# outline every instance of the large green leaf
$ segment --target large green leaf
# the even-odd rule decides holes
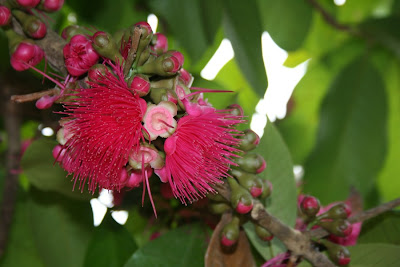
[[[359,58],[344,68],[336,78],[322,104],[316,145],[312,153],[305,163],[304,191],[319,197],[324,204],[340,199],[345,199],[351,186],[355,186],[365,197],[374,190],[376,176],[383,165],[386,149],[386,98],[384,84],[379,74],[366,58]]]
[[[67,178],[67,172],[62,169],[58,164],[54,164],[54,159],[52,155],[52,150],[57,144],[55,141],[44,138],[34,141],[25,152],[21,162],[21,165],[25,175],[34,186],[44,191],[51,191],[60,193],[64,195],[78,199],[88,200],[94,196],[86,192],[82,194],[80,190],[72,191],[73,185],[70,178]]]
[[[161,267],[166,266],[183,267],[190,266],[194,267],[198,266],[199,267],[204,266],[204,257],[207,245],[207,231],[198,225],[188,225],[170,231],[139,249],[136,251],[125,265],[125,267],[141,266],[142,267]]]
[[[224,20],[224,26],[226,35],[232,44],[239,67],[244,74],[247,80],[259,97],[264,97],[268,82],[262,56],[261,41],[262,28],[257,5],[255,1],[247,1],[224,0],[225,15]]]
[[[52,193],[46,193],[32,188],[30,193],[29,208],[29,223],[32,230],[34,243],[41,258],[46,266],[54,266],[63,267],[82,266],[84,261],[85,254],[93,230],[93,217],[90,203],[70,199],[58,194]]]
[[[110,213],[105,217],[100,226],[95,229],[94,234],[87,250],[84,265],[86,267],[102,267],[100,266],[109,267],[122,267],[132,254],[138,248],[129,232],[122,226],[115,222]]]
[[[264,28],[264,29],[268,31],[272,38],[279,46],[288,51],[292,51],[298,49],[302,44],[306,37],[312,22],[312,7],[307,1],[289,0],[282,0],[278,1],[274,0],[258,0],[259,5]]]
[[[376,267],[397,266],[400,261],[400,246],[391,245],[387,244],[361,244],[363,245],[358,245],[349,248],[351,255],[351,260],[350,267]]]
[[[31,227],[28,214],[29,212],[29,208],[27,204],[27,197],[25,192],[20,192],[18,198],[13,216],[13,220],[11,228],[9,233],[9,237],[7,242],[7,246],[4,254],[0,261],[0,267],[19,267],[23,266],[36,267],[43,267],[44,265],[39,257],[34,244],[32,234]]]
[[[194,1],[176,0],[150,0],[150,7],[155,14],[166,21],[171,32],[179,43],[183,46],[190,56],[195,62],[201,59],[201,58],[209,46],[213,45],[215,36],[221,23],[222,13],[222,7],[220,1],[204,1],[198,0]]]
[[[261,176],[266,179],[270,180],[273,186],[272,196],[270,197],[269,201],[264,203],[270,213],[289,226],[294,227],[297,209],[297,198],[296,187],[293,172],[293,166],[288,149],[279,133],[271,122],[268,122],[264,130],[264,135],[260,141],[260,145],[257,147],[256,152],[263,156],[267,163],[267,168]],[[270,259],[272,256],[270,251],[268,242],[261,241],[256,235],[254,231],[254,227],[252,223],[246,223],[245,229],[251,242],[262,256],[266,259]],[[284,251],[284,246],[276,237],[271,243],[275,255]]]
[[[362,230],[357,242],[359,243],[388,243],[396,245],[400,245],[400,213],[392,211],[392,212],[385,213],[377,217],[371,219],[363,223]]]

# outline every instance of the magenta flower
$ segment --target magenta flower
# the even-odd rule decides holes
[[[241,122],[241,117],[235,116],[210,108],[199,115],[188,115],[181,118],[178,122],[176,130],[173,135],[166,139],[164,146],[166,157],[165,172],[175,197],[179,198],[181,202],[186,204],[186,199],[191,202],[200,198],[209,192],[214,192],[214,189],[209,185],[221,182],[221,178],[229,176],[228,173],[230,164],[234,164],[232,159],[239,150],[233,147],[238,145],[239,141],[235,136],[239,132],[232,127]]]
[[[147,106],[146,102],[130,90],[124,79],[122,67],[118,65],[113,65],[109,62],[116,76],[107,70],[105,76],[99,76],[98,80],[92,82],[88,81],[90,88],[84,88],[76,89],[75,99],[70,102],[64,104],[69,121],[64,124],[64,129],[67,129],[68,137],[63,149],[65,155],[60,163],[65,169],[74,175],[75,181],[79,180],[81,190],[88,181],[89,191],[95,191],[96,187],[119,190],[121,184],[126,183],[127,177],[121,174],[122,170],[127,164],[131,153],[140,147],[140,142],[143,138],[141,122]]]

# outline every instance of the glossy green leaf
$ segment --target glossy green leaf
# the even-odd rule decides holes
[[[23,266],[36,267],[44,267],[43,261],[39,258],[33,239],[29,217],[29,208],[27,204],[27,197],[25,192],[20,192],[17,201],[13,216],[13,220],[9,235],[5,252],[3,256],[0,260],[0,267],[19,267]]]
[[[386,101],[385,86],[380,75],[366,58],[359,58],[352,62],[339,73],[332,84],[322,104],[316,144],[312,153],[305,163],[304,192],[314,195],[324,204],[340,199],[345,199],[352,185],[366,197],[374,190],[376,177],[383,165],[386,152]]]
[[[187,225],[182,227],[172,230],[164,234],[160,237],[147,244],[135,252],[125,265],[125,267],[132,267],[136,266],[147,267],[161,267],[165,266],[184,267],[188,266],[197,267],[204,266],[204,257],[207,245],[207,231],[198,225]]]
[[[367,243],[387,243],[396,245],[400,245],[400,213],[393,211],[381,215],[371,219],[363,223],[362,227],[362,231],[358,239],[358,244]]]
[[[122,267],[132,254],[136,251],[137,247],[131,235],[125,228],[114,221],[110,214],[107,214],[103,220],[101,225],[95,229],[94,234],[89,244],[86,254],[84,266],[87,267],[102,267],[100,266],[109,267]]]
[[[255,1],[244,1],[224,0],[225,15],[224,26],[227,38],[231,41],[235,54],[236,59],[241,71],[244,75],[254,91],[261,98],[264,96],[268,83],[262,56],[261,41],[262,28],[257,5]]]
[[[265,203],[268,211],[273,215],[288,225],[293,227],[295,223],[297,210],[297,197],[296,186],[294,178],[292,161],[288,149],[279,133],[271,122],[268,122],[264,130],[264,135],[260,141],[260,145],[256,148],[256,152],[263,156],[267,164],[267,168],[260,176],[271,181],[273,188],[272,195]],[[268,242],[261,241],[254,232],[254,227],[252,223],[248,223],[244,226],[250,240],[257,250],[266,260],[272,257],[269,249]],[[274,238],[271,243],[275,255],[285,251],[285,247],[278,239]]]
[[[94,229],[92,210],[89,202],[84,202],[70,199],[58,194],[52,193],[46,193],[32,188],[29,203],[29,223],[31,227],[33,235],[33,239],[39,255],[47,267],[48,266],[68,267],[75,266],[82,266],[84,261],[85,254]]]
[[[364,244],[358,245],[349,248],[351,255],[351,260],[350,267],[371,267],[397,266],[400,261],[400,246],[391,245],[387,244]]]
[[[73,182],[71,182],[71,178],[67,178],[67,172],[62,169],[58,164],[54,164],[54,159],[52,155],[52,150],[57,144],[55,141],[44,138],[35,141],[28,147],[22,159],[21,164],[23,170],[30,183],[41,190],[57,192],[67,196],[72,197],[77,199],[88,200],[94,196],[85,190],[82,194],[80,190],[72,191],[73,187]]]
[[[268,31],[274,41],[282,48],[288,51],[292,51],[298,49],[302,44],[306,37],[312,22],[312,7],[307,1],[289,0],[281,0],[277,1],[273,0],[258,0],[260,12],[263,23],[264,29]]]
[[[152,0],[150,3],[150,7],[155,14],[166,21],[171,32],[179,43],[182,45],[190,56],[195,62],[201,59],[207,48],[213,44],[216,33],[221,23],[222,13],[222,7],[219,1],[210,2],[197,0],[196,1],[174,0]]]

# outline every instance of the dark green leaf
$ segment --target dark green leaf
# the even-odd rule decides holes
[[[312,20],[312,7],[307,1],[289,0],[281,0],[277,1],[273,0],[258,0],[259,5],[264,28],[264,29],[268,31],[274,41],[282,48],[288,51],[292,51],[298,49],[302,44],[308,33]]]
[[[387,244],[361,244],[363,245],[358,245],[349,248],[351,255],[351,260],[350,267],[376,267],[380,266],[384,267],[389,266],[397,266],[400,261],[400,246],[391,245]]]
[[[363,223],[362,228],[361,234],[358,239],[358,243],[388,243],[396,245],[400,245],[400,213],[392,211],[392,212],[385,213],[377,217],[371,219]]]
[[[386,151],[386,99],[384,83],[378,72],[374,69],[366,58],[361,58],[354,61],[343,69],[336,78],[322,104],[316,145],[311,155],[305,163],[304,191],[320,198],[321,202],[325,204],[340,199],[346,199],[350,186],[354,186],[366,197],[374,189],[376,176],[382,167]]]
[[[137,247],[129,232],[125,228],[114,221],[110,214],[107,214],[100,226],[95,229],[94,234],[87,250],[84,267],[102,267],[100,266],[109,267],[116,267],[123,266],[132,254],[132,253],[136,251]]]
[[[194,1],[174,0],[150,0],[150,6],[157,16],[158,16],[166,21],[172,33],[178,42],[183,46],[194,62],[199,61],[208,48],[214,43],[214,39],[221,22],[222,13],[222,9],[219,1],[215,1],[211,4],[208,4],[203,1],[198,0]]]
[[[273,186],[272,194],[269,201],[265,203],[268,211],[275,216],[288,225],[293,227],[296,219],[297,205],[297,198],[296,187],[293,172],[293,166],[289,152],[279,133],[271,122],[268,122],[264,130],[264,134],[256,151],[263,156],[267,164],[267,168],[261,176],[266,179],[270,180]],[[265,259],[269,259],[272,257],[268,246],[268,242],[261,241],[254,232],[254,225],[248,222],[245,226],[246,233],[247,233],[251,242]],[[272,242],[272,249],[275,255],[284,251],[284,246],[278,239],[274,238]]]
[[[226,35],[231,42],[234,50],[236,59],[241,70],[254,91],[261,98],[264,96],[268,83],[262,56],[261,41],[262,28],[259,13],[258,7],[255,1],[244,1],[224,0],[225,15],[224,24]]]
[[[30,182],[36,187],[44,191],[54,191],[77,199],[88,200],[94,196],[86,192],[82,194],[80,190],[72,191],[73,185],[70,178],[67,178],[67,173],[58,164],[54,164],[54,159],[52,155],[52,150],[57,144],[56,142],[48,139],[43,138],[35,141],[28,147],[22,159],[21,164],[24,173]]]
[[[165,266],[184,267],[188,266],[197,267],[204,266],[204,257],[207,245],[207,231],[198,225],[188,225],[170,231],[139,249],[136,251],[125,265],[125,267],[141,266],[142,267],[161,267]]]
[[[87,246],[91,238],[91,234],[94,229],[92,211],[89,202],[84,202],[70,199],[58,194],[52,193],[46,193],[32,188],[29,204],[29,222],[32,230],[34,243],[41,258],[46,266],[54,266],[63,267],[82,266],[87,248]]]

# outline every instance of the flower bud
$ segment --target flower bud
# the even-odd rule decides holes
[[[69,73],[73,76],[79,76],[85,73],[99,60],[99,56],[97,52],[93,49],[91,41],[87,39],[84,35],[78,34],[79,35],[74,35],[71,39],[69,43],[64,46],[63,51],[65,62],[66,67]]]
[[[351,209],[350,208],[347,204],[343,203],[338,203],[330,208],[329,210],[320,216],[321,218],[336,219],[347,219],[351,213]]]
[[[65,151],[61,145],[57,145],[53,148],[52,153],[52,154],[54,158],[57,162],[61,162],[63,159],[65,155]]]
[[[266,163],[263,157],[258,154],[254,153],[250,153],[246,154],[241,158],[236,159],[236,161],[239,166],[238,168],[250,173],[254,173],[257,174],[262,172],[266,167]]]
[[[247,189],[251,194],[254,197],[258,197],[262,194],[263,190],[263,184],[261,180],[256,175],[244,172],[234,169],[232,169],[231,172],[234,177],[238,180],[240,185]]]
[[[111,35],[107,33],[102,31],[98,31],[92,36],[93,47],[97,52],[99,54],[102,56],[107,58],[115,62],[119,62],[121,65],[123,61],[123,58],[119,51],[119,50]]]
[[[227,178],[229,184],[231,189],[231,203],[233,207],[235,207],[236,211],[241,214],[245,214],[251,211],[253,207],[253,199],[251,195],[247,190],[242,187],[232,178]]]
[[[68,41],[74,36],[78,34],[84,35],[85,34],[85,30],[80,27],[81,26],[75,25],[70,25],[66,27],[65,27],[62,32],[61,35],[62,38]]]
[[[210,211],[214,214],[222,214],[228,211],[231,211],[231,206],[226,203],[213,203],[208,206]]]
[[[178,60],[180,66],[182,67],[184,63],[184,58],[183,54],[178,51],[172,50],[168,51],[165,53],[168,54],[174,57]]]
[[[148,77],[147,76],[138,74],[139,75],[132,76],[131,78],[128,82],[128,84],[133,91],[137,93],[140,97],[142,97],[146,95],[150,92],[150,82]]]
[[[263,199],[269,197],[271,195],[273,188],[272,183],[268,180],[262,179],[262,181],[264,185],[263,187],[263,191],[260,197],[261,198]]]
[[[224,202],[227,200],[224,197],[219,194],[209,193],[205,196],[209,199],[216,202]]]
[[[188,87],[190,87],[192,84],[193,80],[193,76],[186,70],[182,68],[181,69],[179,72],[179,79]]]
[[[141,184],[143,180],[143,175],[142,170],[133,170],[129,176],[129,177],[125,185],[126,187],[133,188],[140,186],[140,182]],[[152,168],[147,168],[146,167],[145,172],[147,172],[147,177],[151,177],[151,176],[153,172]]]
[[[233,217],[231,222],[230,222],[224,226],[221,232],[221,242],[223,246],[230,247],[237,243],[239,236],[239,218],[235,217]]]
[[[343,237],[349,236],[351,234],[352,230],[352,225],[346,220],[340,219],[336,219],[338,220],[323,220],[318,222],[317,224],[326,230],[330,233],[336,236]]]
[[[300,208],[303,213],[309,218],[312,218],[316,216],[320,209],[320,203],[318,199],[312,196],[305,196],[300,204]]]
[[[44,53],[42,49],[38,46],[34,44],[30,43],[26,41],[22,41],[16,48],[12,55],[11,54],[10,62],[12,66],[15,70],[20,71],[26,70],[30,68],[30,66],[34,66],[38,64],[42,59],[44,55]]]
[[[18,10],[13,10],[12,12],[13,14],[21,24],[24,32],[26,34],[30,37],[32,38],[39,39],[43,38],[46,34],[47,32],[47,28],[45,24],[38,18],[35,16],[26,14],[25,12]]]
[[[9,24],[11,20],[11,12],[9,8],[5,6],[0,6],[0,26],[4,26]]]
[[[168,42],[166,36],[160,33],[155,33],[153,36],[151,43],[152,44],[151,49],[156,53],[159,55],[166,52],[168,48]]]
[[[89,69],[88,73],[88,77],[89,81],[97,81],[106,75],[107,69],[107,67],[103,64],[95,64]]]
[[[350,255],[351,257],[349,250],[345,247],[338,245],[332,243],[324,239],[320,240],[320,241],[327,249],[329,257],[333,262],[341,266],[347,265],[349,264],[351,260]]]
[[[249,129],[248,129],[244,131],[244,135],[242,136],[240,136],[241,141],[239,145],[239,149],[243,151],[248,151],[252,150],[257,147],[260,141],[260,139],[258,135],[253,131]]]
[[[40,0],[16,0],[16,3],[22,7],[29,8],[33,8],[37,6],[39,4]]]
[[[41,0],[41,2],[39,6],[39,9],[43,10],[50,13],[52,12],[56,12],[56,11],[60,10],[64,3],[64,0]]]
[[[51,107],[54,102],[58,99],[58,96],[50,96],[46,95],[37,100],[36,104],[35,104],[38,109],[47,109]]]
[[[243,108],[239,105],[237,104],[233,104],[227,107],[227,109],[231,111],[229,112],[233,115],[242,117],[244,114]]]
[[[162,101],[157,105],[152,104],[147,107],[147,111],[143,117],[144,127],[147,131],[149,135],[149,140],[155,140],[158,136],[166,138],[173,134],[175,131],[177,124],[176,120],[174,118],[177,114],[177,108],[175,104],[169,101]]]
[[[272,240],[274,236],[266,229],[256,224],[253,226],[255,227],[255,231],[257,235],[261,240],[266,241],[270,241]]]
[[[141,39],[146,39],[151,35],[152,38],[152,32],[153,34],[151,27],[147,22],[143,21],[142,21],[137,23],[133,26],[139,27],[141,31]],[[151,38],[150,39],[151,41]]]
[[[165,53],[157,58],[153,61],[143,64],[145,65],[139,66],[137,67],[137,71],[138,73],[147,74],[154,74],[162,76],[170,76],[175,74],[180,70],[181,66],[180,62],[179,64],[179,59],[177,58],[173,55],[167,54]]]

